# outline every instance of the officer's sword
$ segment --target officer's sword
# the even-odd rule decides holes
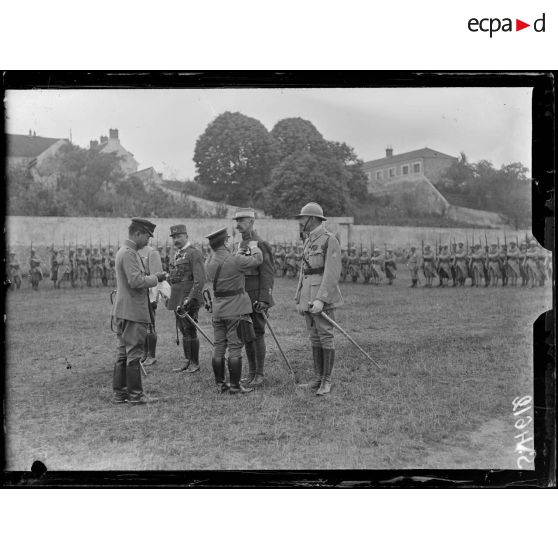
[[[177,307],[176,312],[177,316],[181,318],[186,318],[196,329],[208,342],[212,347],[215,347],[214,343],[203,330],[192,318],[187,312],[182,313],[180,310],[180,307]]]
[[[383,371],[383,368],[362,348],[343,328],[332,319],[323,311],[319,314],[327,321],[332,325],[360,350],[360,352],[364,354],[380,371]]]
[[[282,349],[276,336],[274,332],[267,316],[263,310],[261,313],[272,336],[289,370],[292,374],[294,378],[295,383],[297,387],[305,387],[306,384],[300,384],[300,379],[298,373],[293,370],[287,358]]]

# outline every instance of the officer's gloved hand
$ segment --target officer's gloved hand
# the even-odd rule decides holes
[[[162,281],[166,280],[167,276],[167,273],[163,272],[159,272],[155,274],[157,278],[158,282],[162,282]]]
[[[269,304],[266,302],[261,301],[257,301],[254,305],[254,309],[258,312],[265,312],[269,308]]]
[[[186,312],[189,312],[192,304],[190,299],[189,298],[185,298],[182,304],[182,310]]]
[[[318,314],[322,312],[323,310],[324,304],[322,300],[317,299],[311,304],[310,311],[310,312],[314,314]]]

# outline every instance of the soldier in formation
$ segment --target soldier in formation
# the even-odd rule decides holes
[[[438,275],[439,281],[438,287],[442,287],[447,286],[452,278],[451,263],[452,257],[449,251],[449,245],[443,245],[440,254],[438,255],[436,269]]]
[[[424,248],[422,255],[422,262],[421,266],[426,282],[424,286],[428,288],[432,287],[433,280],[436,276],[436,259],[435,255],[431,250],[431,246],[427,244]]]
[[[11,251],[9,254],[9,261],[8,266],[10,286],[18,290],[20,289],[22,281],[22,277],[20,265],[15,252]]]
[[[416,251],[416,246],[411,246],[409,255],[407,257],[407,266],[409,270],[411,277],[411,283],[410,288],[417,288],[418,278],[418,272],[420,265],[419,257]]]
[[[469,275],[468,260],[468,256],[466,248],[464,246],[463,242],[458,242],[456,251],[453,255],[452,266],[455,271],[456,284],[461,287],[465,286],[465,282]]]
[[[35,250],[31,247],[30,252],[29,264],[30,274],[30,279],[31,285],[33,290],[38,290],[40,281],[44,280],[43,279],[43,273],[41,267],[41,261],[37,255]]]
[[[361,250],[361,254],[358,260],[359,266],[359,271],[364,283],[369,283],[371,276],[371,259],[366,248]]]
[[[356,249],[352,248],[349,252],[347,260],[348,262],[348,275],[350,276],[353,283],[357,281],[359,276],[360,270],[359,258],[356,253]]]
[[[396,277],[396,271],[397,269],[396,260],[392,250],[387,248],[386,252],[386,256],[384,262],[384,267],[387,280],[389,285],[393,285],[393,281]]]

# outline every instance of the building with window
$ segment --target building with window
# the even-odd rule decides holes
[[[394,155],[393,149],[390,145],[386,150],[386,156],[383,158],[365,162],[362,167],[368,179],[368,191],[373,192],[377,189],[382,187],[388,182],[402,178],[412,178],[425,177],[432,182],[437,182],[447,168],[454,162],[458,160],[457,158],[426,147],[418,150]]]

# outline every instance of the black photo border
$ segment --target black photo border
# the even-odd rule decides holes
[[[536,453],[534,470],[428,469],[368,470],[339,470],[185,471],[51,471],[36,462],[30,471],[5,471],[5,434],[3,429],[0,449],[3,466],[1,485],[10,488],[85,487],[232,488],[236,487],[263,488],[348,488],[529,487],[556,487],[556,475],[555,294],[554,288],[555,272],[553,264],[553,309],[540,316],[534,324],[534,445]],[[462,87],[533,87],[532,120],[533,234],[541,244],[554,253],[555,178],[556,174],[555,117],[555,71],[252,71],[172,71],[42,71],[10,71],[3,74],[2,90],[42,88],[65,89],[146,88],[255,88]],[[4,343],[2,370],[2,411],[5,418],[6,387]],[[3,133],[2,138],[2,165],[7,161]],[[3,196],[5,201],[6,187],[4,182]],[[1,301],[5,309],[5,295]]]

